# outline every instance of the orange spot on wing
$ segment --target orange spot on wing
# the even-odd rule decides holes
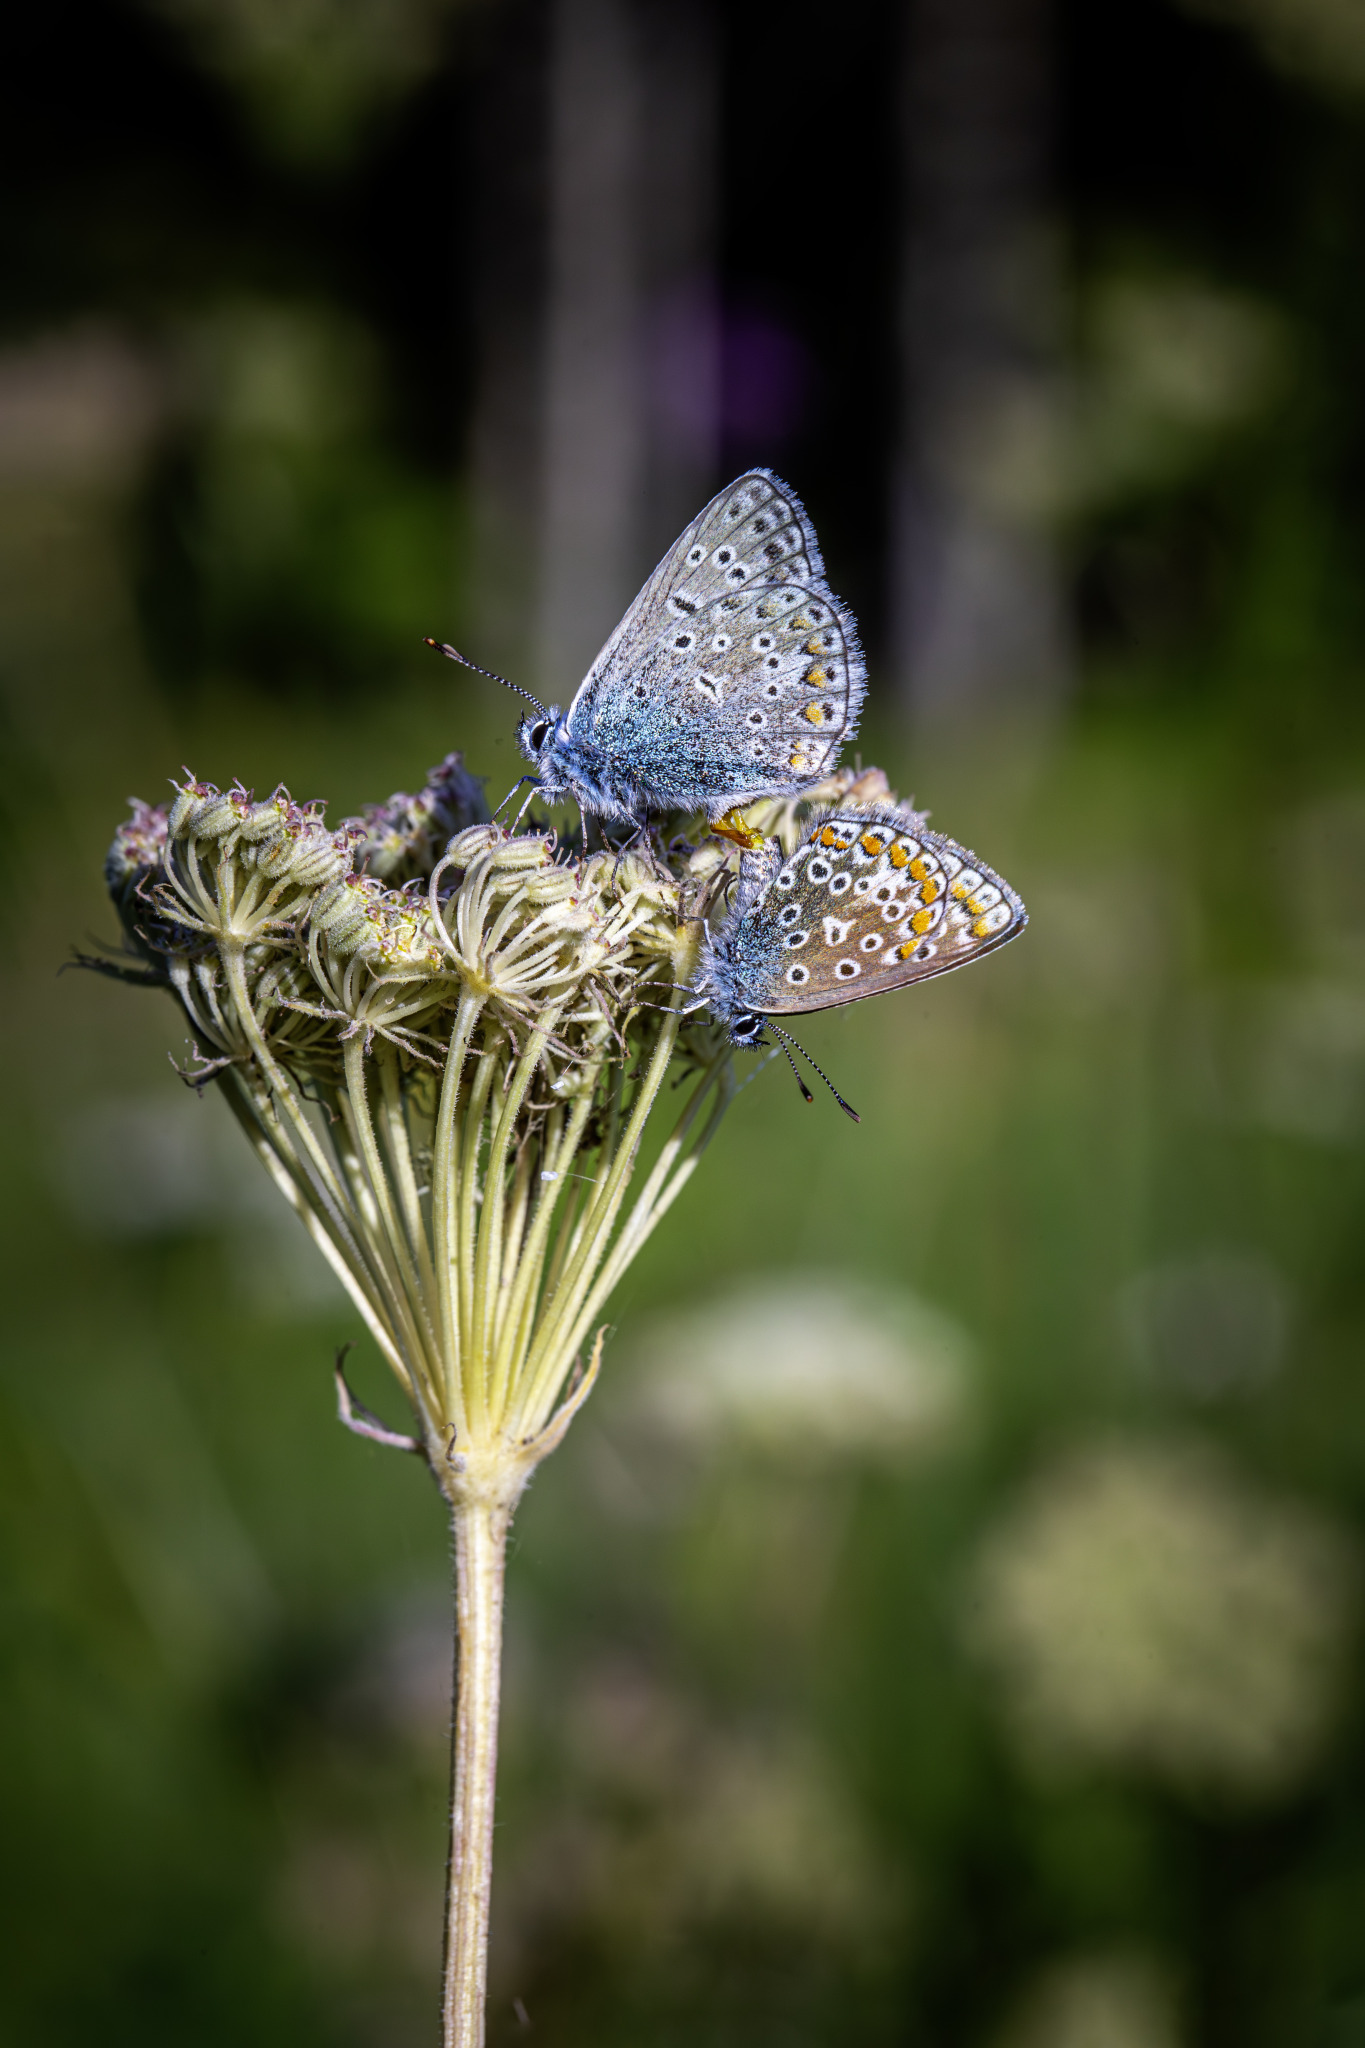
[[[823,725],[826,715],[823,707],[817,703],[811,703],[805,707],[802,714],[808,722],[817,727]]]
[[[927,904],[933,903],[942,892],[941,884],[931,877],[923,882],[920,893],[922,901]]]
[[[818,636],[812,636],[810,640],[806,643],[805,651],[813,656],[822,653],[822,643]]]
[[[955,882],[951,888],[951,893],[954,898],[959,901],[963,900],[968,894],[966,885],[960,882]]]
[[[924,909],[912,915],[910,921],[912,930],[921,935],[930,930],[935,920],[932,911]]]
[[[910,863],[910,873],[918,881],[923,881],[931,874],[931,869],[924,859],[918,858]]]
[[[889,856],[892,866],[898,869],[903,868],[908,864],[910,857],[904,846],[897,841],[889,848]]]
[[[827,679],[826,672],[822,667],[817,666],[811,668],[807,673],[805,680],[814,687],[823,687]]]
[[[884,842],[875,833],[869,832],[862,835],[860,844],[864,852],[871,856],[877,855],[882,849]]]
[[[826,825],[819,834],[819,843],[828,848],[836,846],[837,842],[837,834],[832,826]]]
[[[897,957],[902,960],[908,960],[917,948],[918,941],[912,938],[897,949]]]

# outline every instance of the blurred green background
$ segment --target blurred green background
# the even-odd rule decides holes
[[[497,798],[516,773],[511,700],[423,652],[429,631],[563,699],[658,553],[709,492],[751,461],[775,464],[804,496],[867,641],[874,692],[861,750],[1021,888],[1033,920],[1021,942],[972,972],[809,1024],[810,1049],[864,1113],[860,1129],[764,1072],[622,1291],[603,1385],[524,1503],[513,1536],[490,2040],[580,2044],[919,2044],[943,2048],[1343,2048],[1365,2045],[1365,1688],[1360,1634],[1365,1493],[1365,719],[1365,27],[1354,0],[924,1],[746,11],[602,0],[57,0],[0,26],[0,771],[11,880],[4,897],[0,1801],[0,2039],[33,2048],[83,2041],[398,2048],[435,2041],[448,1681],[447,1537],[426,1476],[335,1426],[331,1352],[360,1331],[220,1112],[175,1080],[184,1032],[160,998],[58,970],[70,946],[113,934],[99,864],[129,792],[157,800],[180,767],[357,809],[461,744]],[[395,1421],[401,1410],[363,1338],[356,1385]]]

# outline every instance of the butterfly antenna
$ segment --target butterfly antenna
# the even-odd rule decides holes
[[[769,1018],[765,1022],[784,1042],[784,1051],[787,1045],[794,1046],[802,1055],[825,1083],[841,1108],[856,1124],[861,1122],[860,1116],[842,1096],[829,1078],[800,1043]],[[808,1100],[812,1099],[802,1082],[802,1089]],[[795,1065],[788,1050],[787,1056],[796,1072]]]
[[[424,643],[453,661],[502,684],[532,704],[545,716],[549,716],[547,708],[530,693],[506,678],[468,659],[452,645],[440,642],[429,636],[424,636]]]
[[[781,1049],[789,1064],[805,1101],[809,1104],[813,1103],[814,1098],[798,1069],[789,1048],[784,1044]]]

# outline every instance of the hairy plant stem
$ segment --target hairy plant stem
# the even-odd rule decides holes
[[[455,1708],[452,1720],[450,1837],[448,1857],[442,2013],[445,2048],[482,2048],[485,2037],[486,1984],[496,1778],[505,1545],[513,1506],[496,1495],[479,1494],[458,1504],[452,1514],[455,1561]]]

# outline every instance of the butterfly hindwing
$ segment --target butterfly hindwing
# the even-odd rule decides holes
[[[799,1014],[860,999],[937,975],[986,955],[1016,935],[1027,921],[1023,902],[1008,884],[968,850],[929,829],[912,813],[877,807],[829,812],[816,819],[796,852],[777,867],[766,887],[737,920],[727,944],[736,995],[749,1010],[772,1015]]]
[[[690,806],[736,801],[761,792],[794,791],[828,773],[855,724],[866,682],[853,625],[826,585],[815,533],[795,496],[767,471],[753,471],[717,495],[680,536],[603,649],[569,710],[570,734],[630,763],[644,786],[689,808],[684,787],[695,777]]]

